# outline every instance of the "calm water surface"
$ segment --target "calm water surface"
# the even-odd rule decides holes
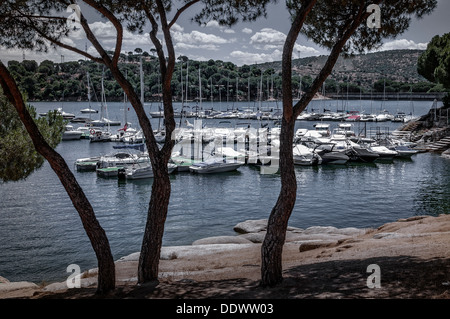
[[[297,202],[289,224],[301,228],[318,225],[341,227],[377,227],[384,223],[415,215],[437,215],[450,212],[450,178],[449,161],[428,153],[415,155],[412,160],[396,160],[392,163],[377,163],[372,165],[352,164],[342,166],[296,167],[298,184]],[[0,184],[0,275],[12,281],[26,280],[36,282],[67,279],[66,267],[73,263],[80,265],[82,271],[96,266],[96,258],[81,224],[77,213],[55,174],[47,163],[24,181]],[[234,235],[233,226],[244,220],[267,218],[278,196],[280,185],[280,175],[262,175],[253,167],[243,166],[237,172],[214,175],[193,175],[189,173],[179,173],[172,175],[172,193],[167,221],[165,226],[164,245],[187,245],[200,238],[221,235]],[[111,153],[113,143],[91,143],[87,140],[63,141],[56,149],[65,158],[92,204],[98,219],[106,231],[115,259],[139,251],[144,228],[152,181],[148,180],[120,182],[116,179],[97,178],[94,172],[77,172],[73,165],[77,158]],[[112,103],[110,107],[110,119],[121,119],[123,110],[122,103]],[[399,106],[409,114],[410,102],[396,102],[384,104],[394,114]],[[64,103],[65,111],[75,113],[86,106],[82,103]],[[415,102],[416,114],[423,114],[430,108],[431,102]],[[35,103],[38,112],[59,107],[60,103]],[[377,123],[393,131],[398,125],[394,123]],[[313,122],[298,122],[297,127],[312,128]],[[364,101],[365,109],[379,102]],[[359,101],[350,101],[355,108],[360,106]],[[129,121],[137,123],[129,111]]]

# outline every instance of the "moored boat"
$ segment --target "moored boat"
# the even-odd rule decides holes
[[[80,139],[83,132],[82,131],[76,130],[71,125],[67,125],[66,124],[65,129],[62,135],[62,140],[78,140]]]
[[[100,160],[100,156],[94,156],[96,157],[81,158],[76,160],[75,163],[75,164],[77,171],[95,171],[97,166],[97,162]]]
[[[200,174],[219,173],[228,172],[236,170],[244,164],[244,163],[236,161],[234,162],[224,162],[222,158],[211,158],[207,160],[199,163],[196,163],[190,166],[189,169],[191,172]]]
[[[155,176],[154,175],[151,163],[139,163],[128,167],[120,169],[118,170],[119,177],[124,177],[127,179],[133,180],[140,179],[152,178]],[[170,163],[168,163],[168,173],[170,174],[176,170],[177,169],[177,165]]]
[[[305,166],[309,166],[318,165],[322,164],[322,158],[315,152],[306,146],[301,144],[298,144],[294,146],[293,150],[293,154],[294,164],[296,165]]]

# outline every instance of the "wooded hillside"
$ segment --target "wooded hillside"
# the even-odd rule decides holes
[[[190,60],[182,55],[178,60],[172,84],[173,96],[180,101],[183,92],[183,98],[190,100],[199,99],[199,67],[201,72],[202,94],[204,100],[253,100],[274,98],[281,99],[281,62],[273,62],[261,64],[238,66],[232,63],[219,60],[199,61]],[[388,92],[428,92],[445,91],[442,87],[426,80],[417,73],[417,60],[422,51],[414,50],[395,50],[340,58],[330,78],[325,82],[324,93],[347,92],[383,92],[384,88]],[[47,60],[39,64],[31,59],[22,61],[10,61],[7,66],[30,101],[58,101],[62,100],[83,101],[88,100],[87,75],[89,73],[91,85],[91,101],[100,101],[102,66],[89,61],[82,60],[62,63],[57,63]],[[139,93],[140,91],[140,74],[139,69],[140,57],[143,56],[143,65],[145,96],[145,101],[158,100],[160,95],[160,79],[157,59],[146,52],[140,50],[121,55],[121,67],[127,74],[128,78]],[[301,90],[308,91],[313,79],[327,58],[324,56],[297,59],[293,61],[293,86],[297,95]],[[123,91],[108,71],[104,72],[105,95],[108,101],[123,101]],[[186,89],[186,82],[190,83]]]

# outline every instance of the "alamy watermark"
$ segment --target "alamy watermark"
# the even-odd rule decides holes
[[[71,4],[67,7],[66,11],[71,13],[68,18],[67,17],[66,23],[69,28],[73,30],[77,30],[80,26],[81,18],[81,8],[76,4]]]
[[[367,287],[371,289],[377,288],[381,288],[381,268],[376,264],[372,264],[368,266],[366,271],[367,273],[371,273],[372,274],[368,276],[367,281]]]
[[[367,7],[367,12],[372,14],[368,17],[367,21],[367,27],[372,29],[375,28],[380,29],[381,27],[381,10],[380,6],[375,4],[372,4]]]
[[[76,288],[81,288],[81,270],[79,265],[75,264],[70,264],[66,269],[67,272],[72,274],[67,278],[66,283],[66,284],[69,289]]]

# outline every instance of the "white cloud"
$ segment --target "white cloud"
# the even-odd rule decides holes
[[[319,51],[312,47],[307,47],[296,43],[294,46],[293,57],[296,58],[312,56],[318,56],[322,54]]]
[[[183,32],[184,30],[184,28],[178,24],[176,23],[174,23],[171,28],[171,31],[178,32]]]
[[[225,26],[221,26],[216,20],[212,20],[205,24],[204,27],[209,28],[214,28],[219,30],[224,33],[229,34],[234,34],[235,32],[236,31],[230,28]]]
[[[237,50],[230,53],[230,57],[231,57],[236,60],[236,64],[240,65],[241,64],[250,64],[277,61],[281,60],[282,53],[283,52],[279,50],[275,50],[271,53],[254,53],[239,51],[241,50]]]
[[[219,23],[215,20],[213,20],[209,21],[208,23],[206,23],[205,27],[209,27],[220,28],[218,29],[222,28]]]
[[[424,50],[428,47],[427,46],[428,43],[416,43],[412,40],[402,39],[397,39],[399,40],[395,40],[388,42],[384,43],[382,47],[378,50],[380,51],[393,50],[405,49],[409,49],[413,50],[415,49],[420,50]]]
[[[278,47],[282,46],[286,38],[285,34],[281,32],[271,28],[264,28],[257,32],[250,38],[250,44],[253,44],[256,48],[265,50],[269,50]]]
[[[271,28],[264,28],[257,32],[250,38],[250,43],[257,49],[268,51],[274,50],[277,51],[281,51],[284,45],[286,39],[286,35],[281,32]],[[296,43],[294,49],[293,56],[298,58],[298,53],[300,50],[302,57],[309,56],[315,56],[320,55],[319,51],[311,47],[307,47]]]
[[[185,50],[200,49],[205,50],[216,51],[220,49],[220,45],[230,43],[230,41],[222,37],[213,34],[201,32],[196,30],[191,31],[190,33],[184,32],[184,28],[176,27],[176,23],[172,29],[172,37],[174,44],[175,50]]]
[[[253,30],[249,28],[243,28],[241,31],[246,34],[252,34],[253,32]]]

